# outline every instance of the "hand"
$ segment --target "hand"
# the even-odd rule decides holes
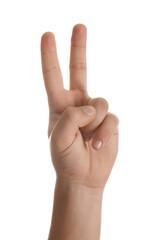
[[[49,121],[48,134],[50,141],[51,155],[58,179],[87,186],[91,188],[104,188],[113,166],[118,152],[118,128],[119,120],[116,115],[108,112],[108,102],[103,98],[90,98],[87,91],[86,53],[86,44],[87,30],[85,26],[81,24],[76,24],[73,29],[71,40],[70,71],[70,90],[66,90],[63,85],[63,81],[56,50],[56,44],[54,35],[50,32],[47,32],[42,35],[41,42],[41,50],[42,68],[45,85],[48,97],[49,109]]]

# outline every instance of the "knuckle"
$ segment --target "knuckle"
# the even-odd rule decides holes
[[[109,105],[106,99],[105,98],[101,98],[101,97],[96,100],[98,100],[97,103],[98,106],[101,106],[107,111],[109,107]]]
[[[71,106],[69,106],[65,109],[64,114],[64,116],[68,118],[71,118],[73,113],[73,110]]]
[[[87,63],[81,62],[77,62],[79,63],[74,63],[70,65],[70,69],[82,70],[86,70],[87,69],[86,64]]]
[[[119,118],[117,117],[118,116],[112,113],[111,114],[111,115],[113,119],[117,126],[119,123]]]
[[[60,67],[58,66],[51,66],[53,67],[48,67],[44,69],[44,74],[46,74],[50,72],[59,72],[60,71]]]

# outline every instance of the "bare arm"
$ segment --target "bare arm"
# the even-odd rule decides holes
[[[70,240],[74,239],[83,240],[81,239],[88,240],[92,239],[94,240],[98,240],[100,235],[101,206],[102,200],[102,189],[90,189],[86,186],[75,184],[69,184],[65,182],[61,183],[57,181],[55,189],[54,205],[52,221],[50,233],[49,240],[53,240],[53,239],[57,240],[62,239]]]

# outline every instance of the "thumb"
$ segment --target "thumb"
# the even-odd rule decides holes
[[[51,135],[51,144],[53,144],[55,149],[57,149],[56,151],[60,153],[61,152],[68,148],[73,142],[75,138],[77,132],[80,127],[83,127],[89,124],[94,118],[96,114],[96,109],[92,106],[84,106],[76,107],[68,106],[62,114],[55,127]]]

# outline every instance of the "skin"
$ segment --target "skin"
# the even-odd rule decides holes
[[[85,25],[81,24],[77,24],[73,28],[71,40],[71,49],[69,69],[70,69],[70,77],[69,90],[65,90],[57,55],[55,37],[53,33],[49,32],[44,33],[41,38],[41,56],[43,77],[48,98],[49,108],[49,118],[48,135],[50,143],[51,158],[55,169],[57,178],[56,180],[52,218],[49,236],[49,240],[70,240],[77,239],[98,240],[100,237],[101,213],[103,191],[117,156],[118,148],[118,128],[119,120],[117,116],[107,111],[109,107],[107,100],[103,98],[91,98],[88,93],[87,88],[86,46],[87,30]],[[96,141],[101,141],[101,144],[95,145]]]

